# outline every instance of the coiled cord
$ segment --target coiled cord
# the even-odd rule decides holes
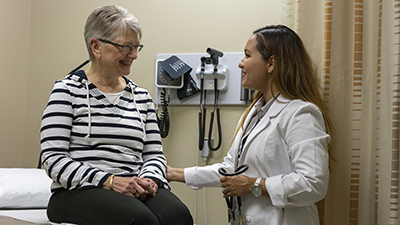
[[[166,97],[166,90],[167,89],[163,88],[163,92],[160,93],[160,98],[162,106],[162,109],[160,119],[157,114],[157,116],[158,124],[160,132],[161,137],[163,138],[167,137],[169,132],[170,122],[168,110],[168,106],[169,100],[167,102]]]

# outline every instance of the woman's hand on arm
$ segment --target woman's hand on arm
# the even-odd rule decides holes
[[[167,165],[167,173],[166,178],[168,182],[175,181],[185,183],[184,170],[183,168],[174,168]]]

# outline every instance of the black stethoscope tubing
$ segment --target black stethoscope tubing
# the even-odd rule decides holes
[[[87,60],[74,69],[70,72],[67,74],[73,74],[78,70],[90,62],[89,58],[88,60]]]
[[[204,105],[206,101],[206,93],[204,90],[204,77],[205,65],[205,61],[208,59],[205,57],[201,57],[201,63],[200,82],[201,82],[200,87],[200,103],[199,122],[199,143],[198,141],[199,146],[199,150],[203,150],[204,145],[205,133],[205,127],[206,113],[206,109],[203,104],[203,95],[204,97]]]
[[[220,119],[220,110],[218,104],[219,98],[218,81],[217,77],[218,73],[217,65],[214,65],[214,92],[215,96],[214,101],[214,110],[211,114],[208,139],[209,140],[213,139],[212,138],[212,134],[214,117],[214,113],[216,112],[217,122],[218,138],[218,142],[216,147],[212,146],[212,143],[209,141],[208,143],[209,149],[213,150],[214,151],[218,150],[220,148],[222,141],[222,135]]]
[[[243,173],[249,169],[249,166],[246,164],[244,164],[240,166],[232,173],[227,173],[227,171],[222,167],[219,168],[218,171],[221,175],[226,176],[235,176]],[[233,210],[233,196],[230,197],[225,199],[228,207],[229,216],[228,220],[229,223],[231,219],[235,219],[235,213],[231,210]],[[241,197],[236,195],[238,206],[239,212],[241,209]]]

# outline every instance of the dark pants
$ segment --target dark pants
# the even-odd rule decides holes
[[[57,191],[52,195],[47,208],[47,214],[50,221],[60,223],[64,222],[82,225],[152,225],[193,225],[193,220],[189,210],[172,192],[164,189],[159,189],[155,197],[149,197],[143,202],[135,198],[116,192],[100,188],[92,188],[83,190],[61,190]]]

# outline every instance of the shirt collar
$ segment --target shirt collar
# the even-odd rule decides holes
[[[271,106],[273,104],[280,94],[279,92],[274,96],[276,97],[272,98],[265,104],[265,101],[263,97],[260,98],[260,99],[254,106],[256,110],[256,114],[258,117],[258,119],[261,119],[267,112]]]

